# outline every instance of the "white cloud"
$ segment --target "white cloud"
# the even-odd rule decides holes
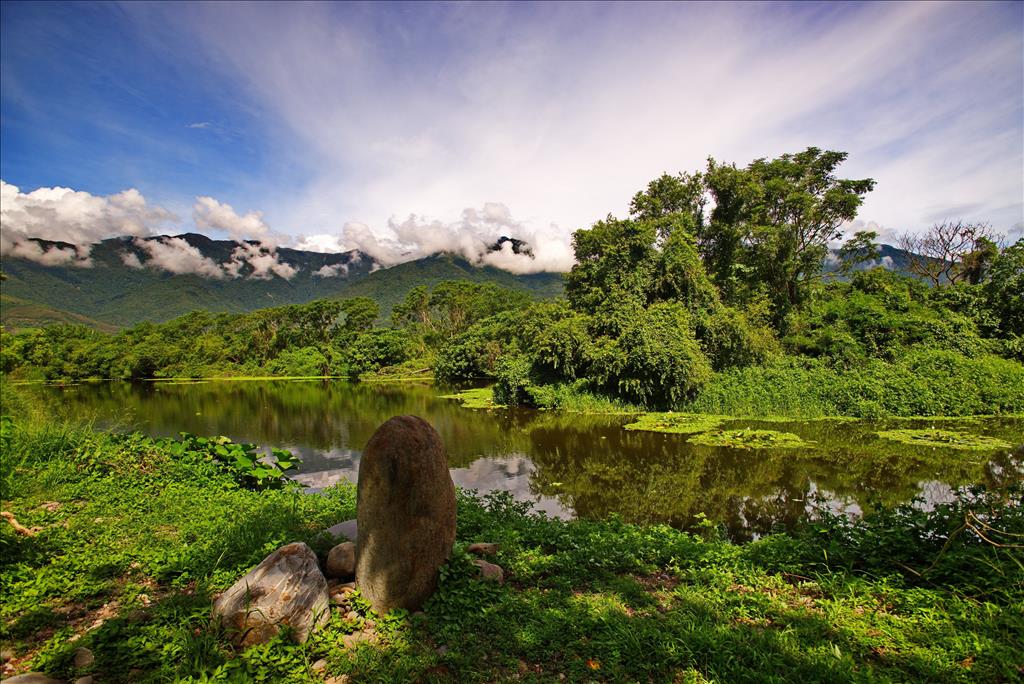
[[[187,128],[194,129],[205,129],[210,127],[212,123],[203,121],[205,122],[198,122],[192,123],[187,125]]]
[[[193,208],[193,219],[197,227],[201,230],[208,229],[227,233],[233,240],[240,241],[250,239],[266,242],[275,242],[279,239],[272,234],[268,225],[264,222],[262,212],[256,211],[251,211],[243,215],[237,214],[231,205],[220,202],[212,197],[202,196],[196,198]]]
[[[297,239],[293,247],[294,249],[321,253],[336,253],[345,251],[339,236],[327,234],[317,234],[313,235],[300,235]]]
[[[158,206],[149,205],[138,190],[130,189],[108,196],[98,196],[64,187],[40,188],[24,194],[18,187],[0,180],[0,254],[30,259],[46,265],[61,265],[92,266],[88,256],[91,243],[119,235],[142,236],[150,234],[160,225],[179,220],[174,214]],[[69,243],[75,248],[51,248],[44,250],[30,238]]]
[[[330,244],[363,252],[379,263],[386,266],[417,259],[436,253],[445,252],[461,255],[476,265],[490,265],[516,273],[532,273],[544,271],[568,271],[573,264],[573,253],[568,239],[555,231],[544,233],[532,229],[514,219],[506,206],[500,203],[488,202],[478,209],[468,208],[463,210],[460,220],[447,222],[410,215],[403,221],[390,220],[387,225],[388,237],[381,237],[367,225],[360,223],[347,223],[339,237],[316,236],[318,244]],[[515,253],[511,241],[497,247],[500,237],[510,237],[525,241],[533,254]]]
[[[289,281],[299,270],[290,264],[280,261],[275,246],[242,241],[234,250],[230,261],[223,265],[224,270],[233,277],[239,277],[242,273],[242,268],[247,264],[251,269],[249,277],[254,279],[269,280],[275,275]]]
[[[144,266],[136,253],[124,251],[119,254],[122,262],[131,269],[142,269]]]
[[[21,258],[36,262],[46,266],[71,266],[88,268],[93,266],[89,247],[70,246],[66,247],[52,245],[45,249],[37,242],[33,240],[10,240],[6,234],[0,234],[0,253],[6,256]]]
[[[149,268],[164,270],[176,274],[195,274],[206,277],[218,279],[225,278],[225,270],[213,260],[205,256],[195,247],[189,244],[185,239],[178,237],[164,237],[155,239],[134,239],[135,246],[146,253],[149,257],[142,265]]]
[[[313,277],[327,278],[347,276],[349,269],[348,263],[338,263],[331,265],[329,264],[325,265],[313,273]]]

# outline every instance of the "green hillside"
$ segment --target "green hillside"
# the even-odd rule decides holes
[[[104,332],[115,332],[118,328],[114,325],[97,321],[82,315],[54,308],[2,293],[0,297],[0,324],[8,331],[15,331],[28,328],[44,327],[52,325],[65,324],[83,325]]]
[[[362,279],[352,281],[336,296],[342,298],[365,296],[375,300],[380,305],[383,317],[387,317],[396,303],[400,302],[411,289],[418,286],[432,287],[443,281],[458,280],[493,283],[503,287],[527,291],[538,299],[550,299],[563,294],[563,274],[545,273],[518,275],[492,267],[476,267],[462,257],[449,254],[437,254],[422,259],[379,270]]]
[[[126,267],[122,257],[131,253],[145,262],[145,254],[127,238],[115,238],[93,245],[91,268],[45,266],[24,259],[4,258],[4,295],[90,319],[95,323],[124,327],[144,321],[163,322],[195,310],[240,313],[268,307],[304,303],[319,299],[369,295],[380,303],[383,317],[389,314],[392,306],[416,285],[432,285],[443,280],[466,279],[530,291],[541,297],[554,297],[562,292],[562,274],[548,273],[519,276],[492,267],[478,268],[459,256],[438,255],[370,273],[375,265],[370,258],[356,252],[327,254],[282,248],[277,251],[280,260],[299,269],[290,281],[277,276],[256,280],[243,270],[242,277],[217,279],[191,274],[179,275],[156,269]],[[197,233],[179,236],[217,264],[228,260],[237,243],[213,240]],[[325,279],[314,275],[322,266],[345,265],[345,274]]]

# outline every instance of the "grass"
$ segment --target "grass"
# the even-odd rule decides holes
[[[989,436],[975,435],[960,431],[955,431],[935,429],[897,429],[878,432],[878,436],[906,444],[964,450],[974,450],[981,451],[1013,448],[1012,444],[1003,440]]]
[[[3,421],[4,505],[25,526],[40,528],[34,536],[17,536],[5,522],[0,530],[0,643],[16,653],[4,675],[31,669],[68,679],[91,673],[105,681],[320,681],[327,675],[350,675],[352,682],[633,681],[673,682],[740,681],[1008,681],[1019,677],[1024,641],[1024,573],[1010,551],[982,543],[963,523],[983,519],[990,538],[1003,544],[1024,531],[1019,490],[1011,506],[981,498],[970,508],[942,504],[929,514],[907,509],[864,524],[826,515],[801,535],[773,535],[744,546],[721,541],[711,526],[702,537],[661,526],[633,526],[618,520],[561,522],[532,514],[505,494],[481,498],[459,493],[457,546],[423,615],[373,615],[357,596],[305,645],[282,639],[238,653],[209,623],[211,599],[281,544],[306,540],[322,555],[328,548],[318,531],[355,514],[354,489],[344,485],[314,496],[286,489],[253,492],[192,449],[173,457],[172,448],[139,435],[113,435],[57,422],[21,418]],[[475,541],[497,542],[508,581],[504,586],[478,581],[464,545]],[[345,650],[341,638],[369,619],[376,620],[380,642]],[[77,672],[72,657],[78,646],[93,650],[96,664]],[[327,667],[319,674],[311,666],[323,658]]]

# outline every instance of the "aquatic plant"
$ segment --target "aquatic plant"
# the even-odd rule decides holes
[[[625,425],[623,429],[630,430],[678,434],[694,434],[706,432],[718,428],[725,418],[719,416],[682,413],[647,413],[639,416],[635,422]]]
[[[792,448],[803,448],[812,446],[813,442],[803,440],[796,434],[771,430],[739,429],[741,430],[715,430],[696,435],[688,440],[691,443],[704,446],[725,447],[744,449]]]
[[[877,432],[878,437],[918,446],[938,447],[965,450],[991,450],[1011,448],[1013,445],[1001,439],[958,431],[933,429],[896,429]]]

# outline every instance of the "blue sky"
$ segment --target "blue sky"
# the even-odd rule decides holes
[[[859,217],[889,235],[947,218],[989,221],[999,232],[1020,234],[1024,212],[1024,3],[736,4],[272,4],[4,3],[1,10],[0,175],[5,185],[5,229],[28,229],[43,206],[53,231],[64,230],[70,242],[127,226],[139,234],[199,229],[212,235],[248,236],[329,248],[352,247],[417,254],[475,234],[516,231],[532,239],[557,262],[565,259],[568,233],[611,212],[623,215],[631,195],[661,172],[699,169],[708,155],[741,164],[813,145],[850,152],[844,175],[878,180]],[[67,198],[45,193],[26,199],[36,188],[74,189]]]

